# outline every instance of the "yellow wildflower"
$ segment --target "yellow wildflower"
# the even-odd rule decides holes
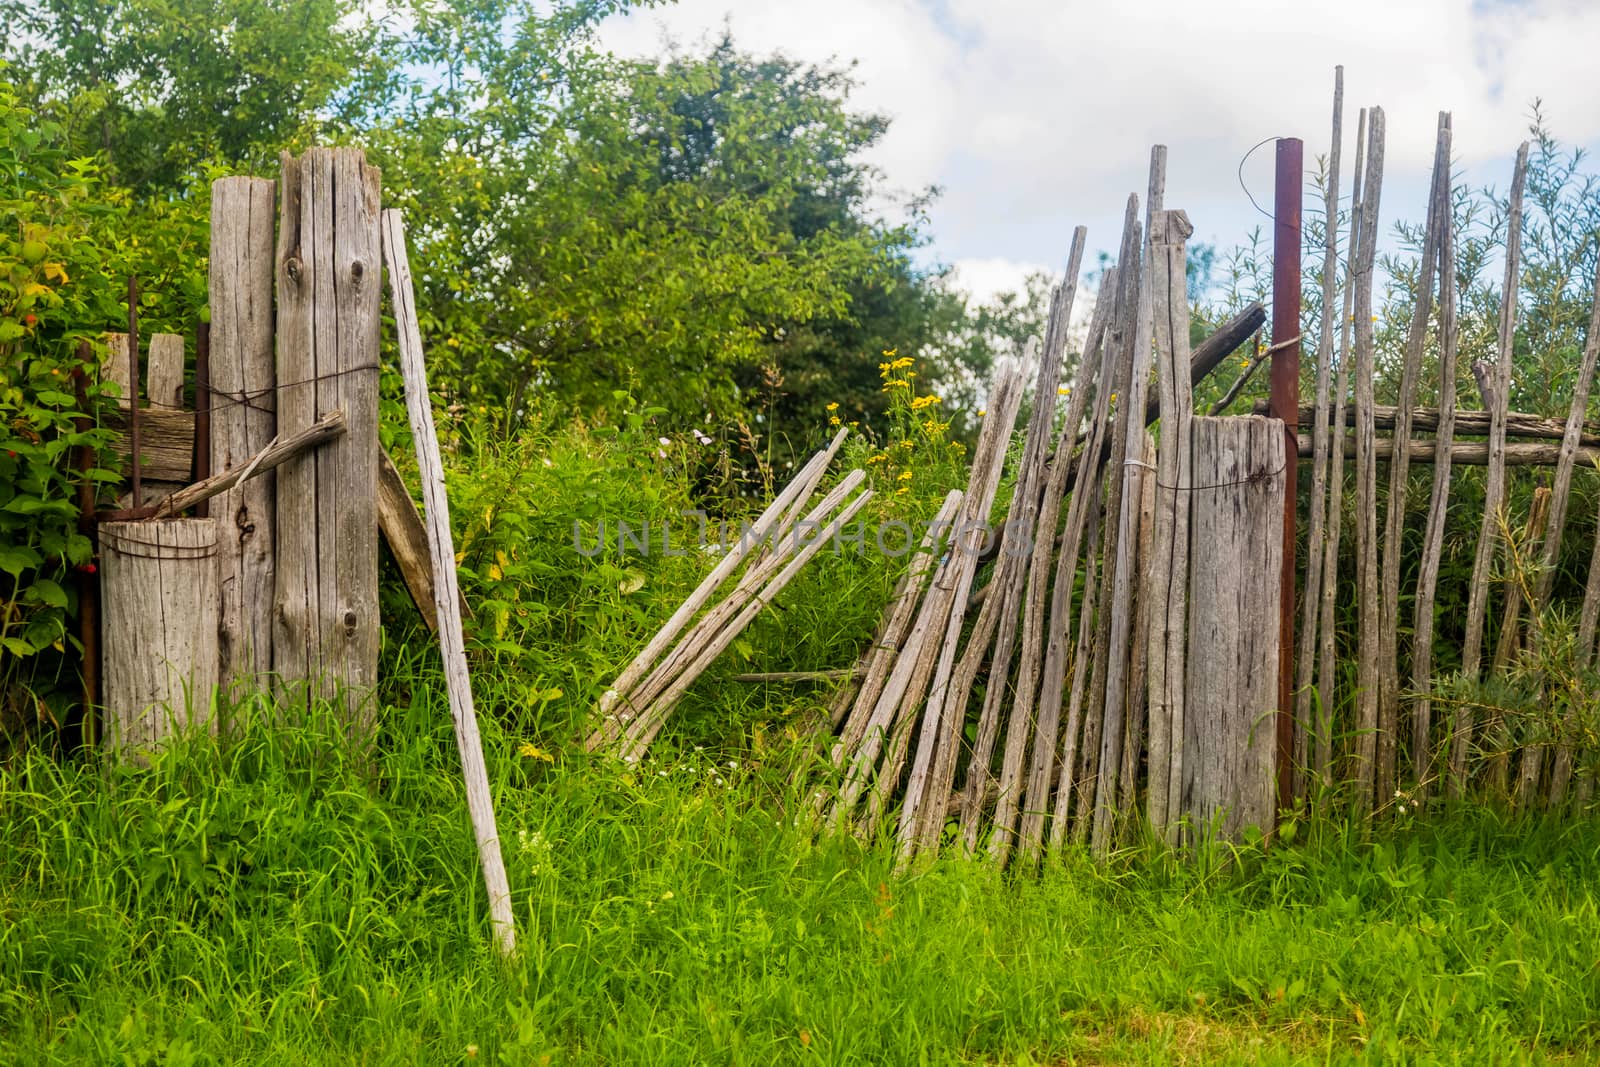
[[[904,494],[909,492],[909,487],[903,486],[896,490],[897,495],[900,494]]]
[[[830,412],[836,411],[839,407],[838,402],[832,402],[826,405],[826,410]]]
[[[537,760],[550,763],[554,762],[553,755],[539,748],[531,742],[523,742],[518,749],[519,755],[523,758]]]
[[[898,480],[905,481],[912,479],[913,475],[913,472],[909,470],[904,470],[898,476]]]
[[[841,422],[840,418],[836,415],[830,417],[829,422],[831,426],[839,426]]]
[[[1058,395],[1068,395],[1072,387],[1063,385],[1058,387],[1057,391]]]
[[[895,357],[897,353],[897,348],[884,349],[882,353],[885,357],[891,358],[891,359]]]

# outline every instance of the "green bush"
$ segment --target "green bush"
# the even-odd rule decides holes
[[[58,720],[76,697],[73,571],[94,568],[92,543],[78,527],[79,487],[86,478],[95,489],[119,478],[106,464],[111,432],[98,426],[101,409],[117,388],[97,381],[105,331],[126,323],[126,279],[135,274],[145,281],[140,310],[145,329],[189,329],[205,300],[203,219],[186,199],[173,199],[134,212],[127,193],[105,183],[100,162],[68,156],[60,127],[22,106],[11,84],[0,79],[0,727],[7,732],[32,720]]]

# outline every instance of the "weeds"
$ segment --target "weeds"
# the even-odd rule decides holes
[[[891,852],[842,838],[815,839],[793,822],[785,768],[703,748],[634,768],[521,755],[522,740],[488,723],[485,740],[524,948],[509,966],[493,957],[441,688],[418,678],[409,707],[390,707],[375,776],[341,757],[337,721],[288,726],[250,717],[220,742],[180,743],[142,770],[61,764],[24,752],[0,783],[0,1060],[11,1062],[801,1062],[1040,1062],[1074,1059],[1176,1062],[1439,1058],[1524,1061],[1592,1049],[1600,1006],[1592,946],[1600,940],[1600,835],[1591,823],[1560,827],[1470,811],[1373,843],[1324,823],[1307,823],[1294,847],[1233,849],[1226,863],[1186,865],[1134,850],[1102,866],[1074,853],[1036,878],[1011,878],[982,863],[941,861],[913,879],[894,877]]]

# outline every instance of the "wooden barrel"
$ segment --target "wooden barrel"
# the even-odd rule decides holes
[[[104,523],[100,527],[103,611],[105,742],[111,751],[127,756],[161,745],[174,731],[200,725],[214,729],[214,706],[218,675],[218,628],[217,523],[209,518]]]

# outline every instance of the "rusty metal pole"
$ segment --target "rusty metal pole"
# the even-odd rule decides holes
[[[1283,421],[1286,447],[1281,586],[1278,706],[1276,717],[1276,767],[1278,808],[1280,812],[1293,808],[1294,666],[1298,420],[1301,346],[1300,342],[1303,143],[1299,138],[1280,138],[1276,143],[1273,255],[1272,353],[1270,371],[1270,415]]]
[[[140,398],[141,384],[137,309],[138,301],[138,284],[136,276],[129,276],[127,288],[129,388],[128,402],[129,406],[130,448],[132,463],[132,509],[136,511],[143,505],[142,494]]]
[[[100,698],[99,612],[99,582],[92,554],[90,561],[78,568],[77,587],[79,598],[79,639],[82,651],[82,711],[79,730],[79,745],[84,751],[93,750],[96,743],[96,719]],[[75,447],[74,466],[78,474],[79,531],[97,547],[96,506],[95,482],[87,475],[95,463],[94,450],[85,444]],[[93,354],[89,341],[81,341],[77,350],[78,363],[72,373],[77,412],[73,426],[80,435],[94,428],[89,414],[86,368],[92,364]]]

